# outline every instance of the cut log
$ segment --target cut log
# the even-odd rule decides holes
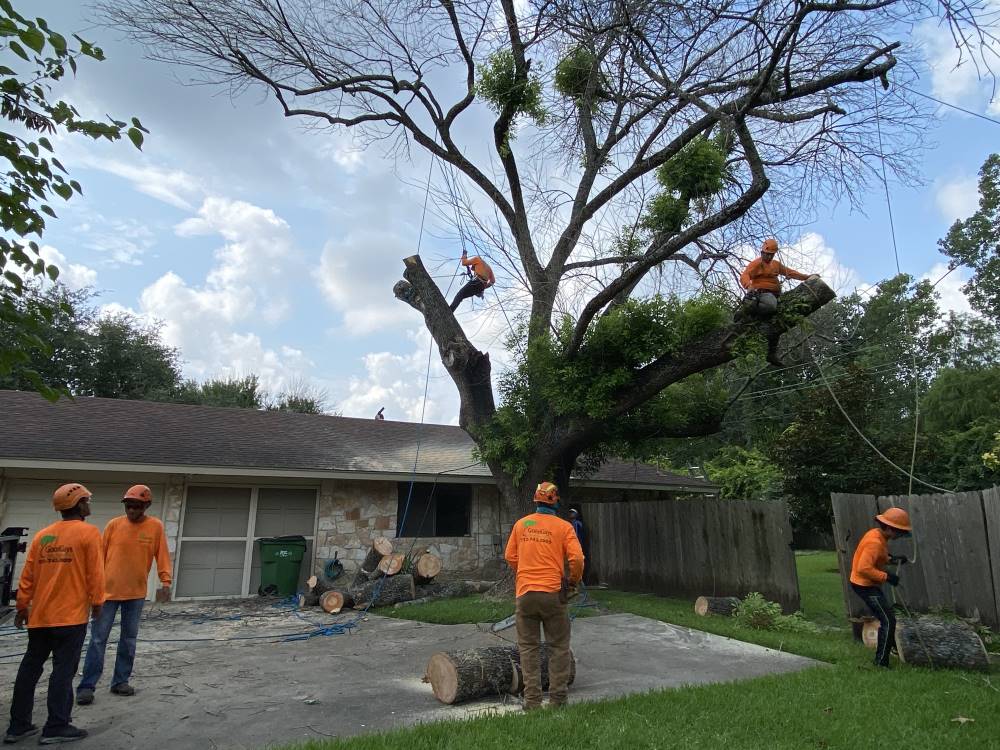
[[[523,691],[523,676],[520,666],[519,655],[517,647],[492,646],[481,648],[450,652],[440,652],[432,656],[427,668],[425,679],[430,682],[434,696],[443,703],[450,704],[504,694],[518,694]],[[542,668],[542,690],[548,689],[548,649],[543,645],[541,650]],[[571,654],[570,684],[575,680],[575,660]]]
[[[408,574],[399,574],[368,582],[361,586],[352,587],[349,591],[355,603],[355,608],[357,609],[369,606],[378,607],[388,606],[403,601],[408,601],[416,598],[413,577]]]
[[[330,590],[319,596],[319,606],[326,612],[332,614],[339,613],[345,606],[349,607],[354,603],[350,596],[342,592],[334,590]]]
[[[400,572],[405,561],[405,555],[401,553],[391,553],[384,556],[377,565],[377,574],[385,576],[393,576]]]
[[[942,619],[929,616],[902,618],[897,621],[895,636],[896,648],[902,662],[916,666],[928,666],[934,668],[952,668],[981,671],[989,671],[989,659],[983,642],[974,629],[963,621]]]
[[[880,626],[878,619],[873,617],[863,617],[861,624],[861,641],[867,648],[874,649],[877,647],[878,637]]]
[[[413,565],[413,573],[415,581],[418,585],[427,584],[441,572],[443,565],[440,557],[429,552],[425,552],[416,559]]]
[[[393,550],[392,543],[384,537],[378,537],[373,540],[372,545],[360,566],[351,587],[357,587],[363,585],[368,581],[377,573],[379,564],[384,556],[392,554]]]
[[[731,616],[734,612],[740,601],[737,597],[713,597],[701,596],[696,599],[694,607],[695,613],[701,616],[714,615]]]

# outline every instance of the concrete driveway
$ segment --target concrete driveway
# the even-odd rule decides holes
[[[138,695],[126,699],[107,692],[115,648],[108,647],[107,668],[93,705],[74,709],[74,723],[89,730],[91,736],[74,747],[131,750],[136,747],[202,750],[262,747],[324,737],[343,737],[441,719],[467,717],[478,713],[519,710],[519,700],[508,697],[455,706],[441,705],[421,678],[430,656],[437,651],[498,644],[498,637],[474,625],[431,625],[369,615],[348,633],[286,642],[281,636],[357,619],[354,613],[331,616],[311,611],[302,617],[254,601],[195,607],[179,603],[150,609],[142,626],[133,682]],[[594,700],[688,684],[720,682],[798,670],[818,664],[812,660],[631,615],[617,614],[575,620],[572,646],[577,659],[577,679],[571,690],[570,701]],[[0,658],[4,721],[19,658]],[[47,670],[36,694],[35,722],[44,723]],[[23,650],[24,636],[4,636],[5,654]],[[512,641],[514,629],[498,634]]]

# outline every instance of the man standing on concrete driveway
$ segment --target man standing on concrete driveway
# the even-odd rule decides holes
[[[540,645],[540,629],[544,627],[544,634],[549,653],[549,703],[556,708],[567,703],[571,653],[569,649],[571,629],[565,592],[568,587],[578,585],[583,574],[584,556],[572,524],[558,517],[559,496],[557,486],[548,481],[538,485],[534,498],[536,512],[518,520],[514,525],[505,552],[505,559],[515,572],[516,622],[518,645],[525,686],[523,707],[525,711],[541,708],[542,702]]]
[[[62,514],[62,520],[45,527],[34,536],[20,577],[16,603],[15,625],[19,630],[28,625],[28,643],[15,680],[10,712],[11,720],[3,739],[3,744],[13,744],[38,733],[38,728],[31,722],[34,703],[34,692],[48,656],[52,655],[52,670],[49,680],[47,703],[48,717],[38,744],[54,744],[83,739],[87,732],[72,725],[73,683],[86,633],[88,616],[97,619],[106,596],[100,532],[84,520],[90,515],[90,492],[81,483],[70,483],[57,488],[52,499],[54,509]]]
[[[128,682],[133,669],[140,619],[147,592],[147,582],[152,563],[155,558],[162,587],[157,593],[157,601],[169,601],[171,581],[171,562],[163,523],[158,519],[145,515],[152,502],[152,491],[145,485],[135,485],[127,490],[122,501],[125,507],[125,514],[109,521],[103,533],[103,544],[107,599],[93,625],[82,678],[77,689],[77,704],[88,705],[94,701],[94,690],[103,672],[107,642],[117,611],[121,611],[120,636],[110,692],[122,696],[132,696],[136,692]]]

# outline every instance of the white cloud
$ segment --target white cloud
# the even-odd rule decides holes
[[[978,181],[976,177],[963,176],[939,183],[936,188],[935,199],[937,206],[943,217],[951,224],[957,220],[965,219],[972,215],[978,208],[979,202]]]
[[[989,76],[981,74],[968,52],[960,55],[949,27],[934,20],[928,20],[918,25],[913,37],[923,49],[925,61],[930,71],[931,93],[941,100],[978,111],[984,111],[994,114],[1000,113],[1000,101],[990,101],[992,90]],[[989,45],[981,47],[973,45],[973,55],[995,67],[1000,60],[1000,56]]]
[[[864,281],[857,270],[841,262],[835,249],[827,243],[823,236],[813,231],[804,234],[795,242],[788,246],[782,246],[780,257],[783,263],[804,273],[819,274],[828,285],[840,295],[853,293],[858,287],[864,285]]]
[[[940,296],[938,303],[940,308],[944,311],[951,311],[957,313],[971,313],[972,309],[967,298],[960,288],[968,281],[966,271],[960,268],[948,273],[948,265],[944,263],[937,263],[929,271],[922,275],[921,279],[936,283],[935,289]]]
[[[131,182],[134,188],[140,192],[177,208],[185,210],[193,210],[195,201],[203,194],[204,190],[198,179],[178,169],[165,169],[149,164],[138,165],[115,159],[100,159],[86,152],[81,162],[86,166],[108,172]]]
[[[60,251],[49,245],[45,245],[40,248],[39,256],[47,263],[57,266],[60,271],[58,281],[71,289],[77,290],[95,285],[97,280],[97,271],[82,264],[71,263]]]

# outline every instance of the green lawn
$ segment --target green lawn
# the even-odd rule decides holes
[[[824,660],[834,665],[796,673],[733,683],[661,691],[610,701],[572,705],[565,710],[436,723],[379,735],[301,744],[296,750],[389,750],[454,749],[561,748],[741,748],[767,750],[771,748],[897,748],[904,750],[951,748],[1000,748],[1000,677],[958,672],[936,672],[899,666],[889,672],[871,667],[871,652],[853,643],[842,613],[842,596],[833,552],[797,556],[804,615],[822,627],[820,634],[801,634],[746,631],[729,618],[695,616],[690,601],[608,591],[590,592],[609,611],[631,612]],[[476,596],[464,600],[418,605],[380,614],[442,622],[481,622],[508,615],[510,606],[484,604]],[[961,716],[974,721],[953,721]]]

